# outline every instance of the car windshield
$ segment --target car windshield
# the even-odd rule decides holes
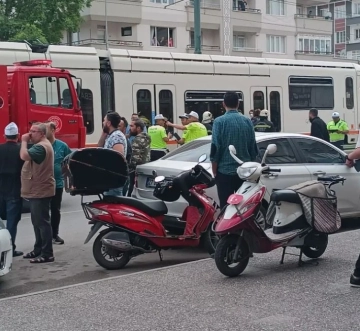
[[[210,140],[194,140],[169,153],[162,158],[162,160],[168,160],[192,162],[198,162],[200,155],[206,154],[208,160],[210,160],[210,152],[211,144]]]

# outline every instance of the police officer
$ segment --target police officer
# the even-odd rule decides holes
[[[202,118],[203,116],[202,123],[205,127],[206,127],[208,135],[211,135],[212,133],[212,128],[213,116],[211,112],[207,111],[205,113],[204,111]]]
[[[329,133],[330,139],[330,141],[332,144],[340,149],[343,149],[343,146],[345,142],[345,137],[349,132],[348,126],[346,122],[345,121],[340,119],[340,115],[337,111],[332,114],[332,121],[330,121],[327,125],[327,129]]]
[[[254,127],[254,130],[257,132],[275,132],[274,124],[266,118],[268,118],[268,110],[264,110],[266,109],[260,111],[259,119],[257,122],[253,123]]]

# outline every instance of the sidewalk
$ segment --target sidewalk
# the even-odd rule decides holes
[[[128,331],[212,330],[264,330],[287,331],[300,330],[305,331],[359,330],[360,316],[358,311],[360,290],[349,287],[349,277],[360,249],[360,231],[353,231],[330,236],[328,249],[317,267],[309,265],[299,268],[295,256],[285,256],[285,265],[279,265],[281,249],[269,254],[257,255],[250,261],[249,266],[242,276],[232,279],[226,278],[219,273],[212,259],[189,263],[184,265],[123,276],[116,278],[23,297],[0,300],[0,331],[20,331],[43,330],[61,331],[104,330]]]

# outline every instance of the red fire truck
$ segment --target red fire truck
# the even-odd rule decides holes
[[[15,122],[19,128],[20,135],[27,133],[34,122],[40,122],[51,121],[55,123],[57,128],[56,133],[57,138],[67,143],[70,148],[81,148],[85,147],[86,131],[84,124],[78,96],[81,90],[81,81],[77,81],[75,89],[76,77],[72,75],[66,70],[51,67],[51,60],[33,60],[15,63],[14,66],[0,66],[0,142],[3,142],[3,134],[5,126],[11,122]]]

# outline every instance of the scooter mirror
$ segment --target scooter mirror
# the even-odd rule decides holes
[[[158,176],[155,178],[155,182],[157,183],[161,182],[165,180],[165,176]]]
[[[269,144],[267,147],[268,154],[270,155],[276,153],[277,149],[277,145],[275,144]]]
[[[200,156],[198,160],[198,163],[202,163],[203,162],[207,159],[207,155],[205,154],[204,154]]]
[[[236,148],[232,145],[229,146],[229,151],[233,153],[234,154],[236,154]]]
[[[157,177],[157,173],[154,169],[152,172],[153,177],[156,178]]]

